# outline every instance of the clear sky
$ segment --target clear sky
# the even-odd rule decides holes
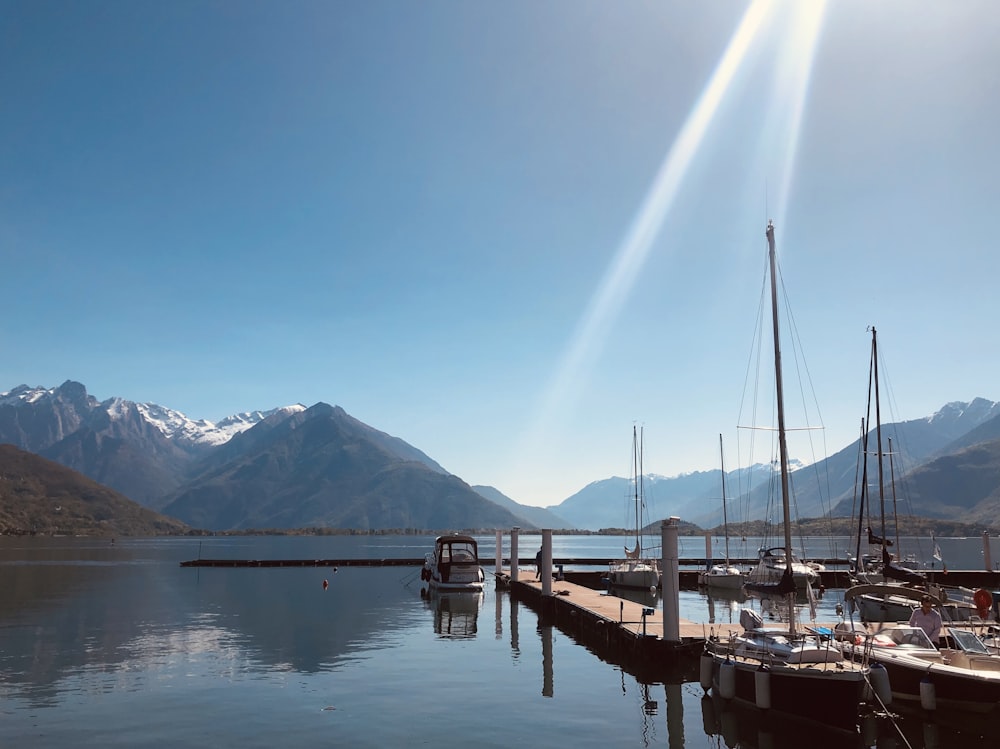
[[[632,424],[645,425],[645,470],[668,475],[718,467],[718,434],[735,441],[765,264],[767,218],[774,218],[782,276],[831,454],[856,438],[866,405],[869,325],[877,325],[897,420],[927,416],[951,400],[999,399],[1000,5],[995,0],[786,2],[581,0],[189,2],[0,0],[0,347],[0,389],[80,380],[95,397],[154,402],[213,422],[236,412],[323,401],[410,443],[471,484],[489,484],[523,504],[555,505],[591,482],[629,472]]]

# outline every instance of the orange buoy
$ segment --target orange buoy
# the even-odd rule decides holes
[[[993,602],[992,595],[989,590],[983,588],[976,590],[973,596],[973,600],[977,608],[980,618],[984,619],[987,617]]]
[[[327,579],[324,579],[322,585],[322,586],[324,590],[328,589],[329,585],[329,583]]]

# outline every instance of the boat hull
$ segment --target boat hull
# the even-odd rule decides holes
[[[790,666],[783,664],[776,664],[767,667],[769,674],[770,710],[808,721],[813,721],[841,730],[853,732],[857,730],[864,679],[860,672],[840,669],[834,664],[817,664],[813,666]],[[729,660],[735,668],[735,693],[733,699],[752,706],[759,710],[756,673],[762,668],[760,661],[735,657]],[[722,654],[712,653],[713,661],[712,690],[719,695],[720,667],[728,660]]]
[[[660,583],[660,572],[655,566],[648,564],[633,564],[626,566],[618,566],[609,571],[607,580],[610,587],[634,590],[647,590],[659,588]]]
[[[997,718],[994,722],[996,733],[1000,731],[1000,661],[987,664],[993,667],[967,671],[949,667],[942,663],[936,663],[878,648],[866,649],[862,647],[847,646],[844,651],[858,662],[867,657],[869,662],[882,664],[887,671],[893,699],[893,706],[922,709],[921,685],[926,679],[933,687],[936,714],[953,714]],[[940,651],[944,655],[949,651]]]
[[[747,581],[747,576],[741,573],[722,573],[704,572],[699,575],[699,584],[710,590],[714,590],[735,591],[742,590],[743,586]]]

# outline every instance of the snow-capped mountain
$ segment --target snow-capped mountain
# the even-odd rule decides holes
[[[216,423],[203,419],[193,419],[178,411],[153,403],[138,403],[118,397],[113,397],[101,402],[88,395],[83,385],[68,381],[56,388],[21,385],[0,394],[0,408],[7,406],[14,408],[32,407],[36,412],[40,407],[58,404],[64,407],[70,404],[77,416],[93,418],[96,412],[104,412],[111,421],[122,421],[131,418],[131,409],[135,409],[143,419],[162,433],[166,438],[183,446],[216,446],[229,441],[232,437],[277,414],[285,416],[304,411],[306,407],[300,404],[234,414]],[[67,424],[72,432],[79,424],[72,418]],[[44,449],[50,445],[37,443],[27,449]],[[67,435],[57,430],[52,441],[56,441]]]
[[[228,442],[232,437],[277,414],[290,415],[304,411],[306,407],[300,404],[281,407],[265,411],[242,412],[228,417],[216,423],[203,419],[194,420],[177,411],[152,403],[134,404],[144,418],[161,431],[165,436],[182,444],[216,446]]]

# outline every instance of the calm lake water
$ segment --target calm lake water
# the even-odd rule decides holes
[[[471,747],[802,747],[803,727],[758,719],[704,699],[700,686],[682,672],[637,675],[626,665],[608,662],[490,584],[481,596],[430,598],[423,596],[417,568],[180,568],[179,562],[200,557],[252,558],[419,558],[432,547],[432,537],[362,537],[358,536],[108,540],[0,538],[0,747],[326,747],[466,746]],[[872,721],[857,746],[991,746],[912,717],[899,720],[905,741],[887,721]],[[737,621],[740,604],[685,591],[681,595],[681,616],[697,621]],[[554,537],[555,556],[614,557],[622,547],[621,537]],[[939,540],[947,554],[975,556],[982,540]],[[854,746],[850,741],[807,726],[810,746]],[[841,591],[828,591],[819,604],[818,621],[832,621]],[[681,539],[681,556],[704,555],[703,538]],[[520,556],[531,559],[540,542],[537,536],[521,536]],[[481,538],[483,559],[493,560],[494,537]]]

